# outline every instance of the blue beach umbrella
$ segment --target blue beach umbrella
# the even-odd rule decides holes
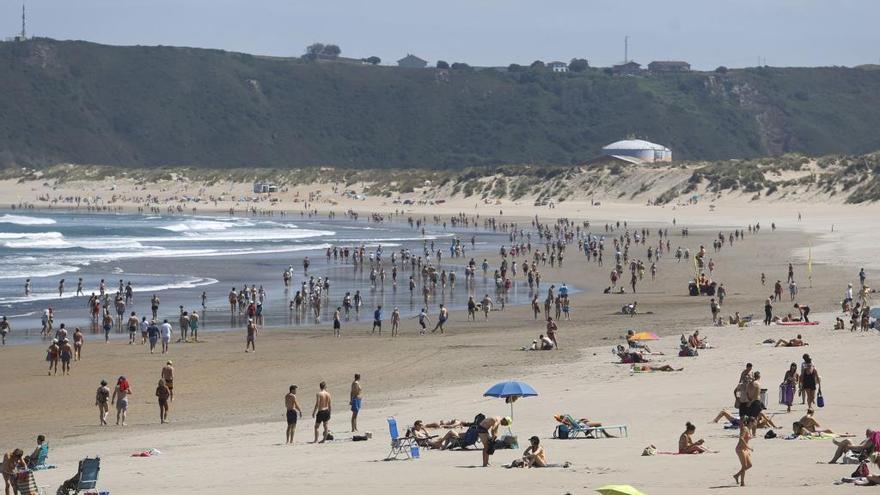
[[[513,402],[519,398],[526,397],[537,396],[538,394],[533,387],[523,382],[515,381],[507,381],[498,383],[489,388],[483,395],[486,397],[504,398],[510,405],[511,409],[511,419],[513,416]]]

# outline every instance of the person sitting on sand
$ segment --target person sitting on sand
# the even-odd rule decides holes
[[[684,368],[674,368],[670,365],[666,365],[658,366],[660,365],[640,364],[633,364],[633,372],[652,372],[656,371],[663,372],[672,372],[683,371]]]
[[[620,359],[622,364],[644,363],[649,362],[646,358],[644,358],[640,352],[629,351],[622,345],[618,345],[613,351]]]
[[[540,334],[538,340],[539,350],[554,350],[554,344],[552,340],[548,337],[542,334]]]
[[[739,313],[740,312],[735,312],[733,316],[729,316],[729,324],[731,325],[735,325],[739,326],[743,321]]]
[[[757,416],[755,419],[757,428],[781,428],[773,422],[771,418],[762,411]],[[731,425],[739,427],[741,423],[741,419],[734,416],[725,410],[723,408],[713,420],[714,423],[718,423],[721,418],[725,418]]]
[[[680,435],[679,442],[678,454],[702,454],[710,451],[704,446],[704,440],[700,439],[695,441],[692,439],[696,429],[692,423],[687,422],[685,431]]]
[[[697,349],[707,349],[708,347],[707,343],[705,338],[701,338],[699,330],[696,330],[692,335],[688,337],[688,343],[692,348]]]
[[[630,348],[636,349],[640,349],[644,350],[649,353],[653,353],[652,352],[649,347],[643,342],[636,340],[632,340],[635,335],[634,330],[628,330],[626,336],[625,336],[627,343]]]
[[[637,313],[637,301],[635,301],[622,307],[621,312],[623,314],[627,314],[631,316],[632,317],[636,315]]]
[[[841,441],[833,440],[833,442],[838,448],[829,463],[834,464],[847,452],[853,452],[860,453],[868,451],[880,451],[880,431],[875,431],[868,428],[865,433],[865,440],[855,445],[851,440],[845,439]]]
[[[521,459],[514,460],[509,467],[527,468],[538,467],[546,467],[547,463],[545,450],[540,444],[540,439],[536,436],[532,436],[529,440],[530,444],[523,453]]]
[[[805,436],[820,435],[824,434],[828,435],[832,435],[836,437],[850,437],[855,436],[848,433],[842,434],[838,434],[829,429],[823,429],[819,423],[813,418],[814,410],[808,409],[805,415],[800,420],[793,423],[794,436]]]
[[[775,344],[774,347],[795,347],[806,346],[810,344],[804,342],[800,333],[796,337],[787,341],[783,339],[779,339]]]
[[[853,479],[853,484],[859,486],[871,486],[880,484],[880,476],[876,475],[871,475],[869,471],[865,476]],[[874,463],[877,468],[880,468],[880,452],[873,452],[868,459],[870,462]]]
[[[845,322],[839,317],[837,317],[835,323],[833,330],[844,330],[845,328]]]

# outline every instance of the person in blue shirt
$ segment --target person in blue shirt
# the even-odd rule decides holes
[[[372,334],[376,331],[377,327],[381,336],[382,322],[382,307],[383,306],[379,305],[374,312],[374,319],[371,334]]]

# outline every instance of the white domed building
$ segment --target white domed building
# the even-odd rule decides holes
[[[602,156],[633,158],[643,163],[664,162],[668,162],[672,161],[672,151],[668,148],[662,145],[638,139],[628,139],[612,143],[602,148]]]

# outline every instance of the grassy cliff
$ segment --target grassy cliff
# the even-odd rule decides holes
[[[463,69],[446,71],[405,69],[261,57],[213,50],[164,47],[118,47],[37,39],[22,43],[0,43],[0,165],[44,166],[59,163],[99,164],[131,166],[261,167],[448,168],[512,164],[578,164],[595,155],[603,145],[631,134],[669,145],[677,158],[696,160],[747,158],[793,152],[809,154],[862,153],[880,148],[880,112],[880,71],[842,68],[784,69],[765,68],[646,77],[614,77],[594,68],[583,73],[556,74],[545,70],[504,71]]]

